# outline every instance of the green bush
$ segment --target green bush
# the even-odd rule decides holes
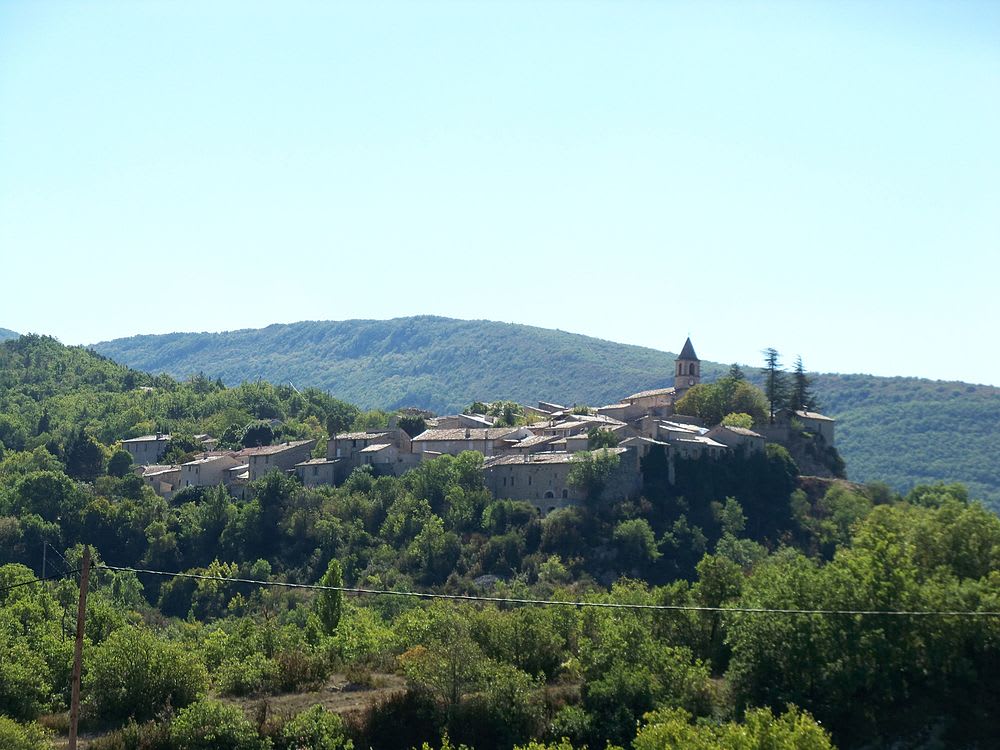
[[[151,721],[140,724],[132,722],[117,730],[94,740],[88,746],[88,750],[174,750],[170,735],[170,728],[169,724]]]
[[[19,720],[33,720],[47,708],[51,698],[49,690],[51,679],[50,671],[41,655],[30,649],[23,643],[16,643],[10,647],[0,646],[0,712]]]
[[[326,710],[319,704],[295,716],[283,728],[279,742],[279,750],[353,750],[353,742],[345,737],[343,720],[336,714]]]
[[[203,699],[189,706],[178,713],[171,725],[170,735],[175,750],[269,750],[272,746],[269,740],[261,738],[251,723],[238,708],[215,701]]]
[[[94,649],[87,665],[84,687],[94,717],[100,721],[111,721],[127,719],[143,720],[153,718],[168,705],[179,709],[193,702],[207,686],[207,672],[200,660],[183,646],[159,639],[146,629],[126,627],[112,633],[108,639]]]
[[[42,727],[35,723],[21,724],[5,716],[0,715],[0,747],[4,750],[45,750],[49,747],[48,734]]]
[[[218,691],[223,695],[243,696],[272,691],[278,681],[279,671],[278,665],[272,660],[260,653],[255,653],[246,658],[229,658],[221,664],[215,675],[215,684]]]

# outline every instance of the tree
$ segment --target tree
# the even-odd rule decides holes
[[[630,569],[640,569],[656,561],[662,555],[657,548],[655,538],[651,527],[646,519],[632,519],[620,522],[616,527],[613,533],[613,540],[623,566]]]
[[[595,504],[599,501],[608,481],[619,465],[619,456],[606,448],[600,451],[588,452],[579,452],[573,458],[567,477],[568,483],[581,491],[584,495],[588,503]]]
[[[422,416],[416,415],[411,415],[407,414],[399,417],[398,422],[398,427],[406,433],[411,438],[415,437],[426,430],[426,421]]]
[[[66,447],[66,473],[70,476],[81,481],[92,482],[103,472],[104,454],[99,444],[80,427],[73,434]]]
[[[765,366],[761,371],[765,378],[765,394],[769,404],[769,420],[772,425],[775,421],[775,410],[783,406],[787,398],[787,387],[786,374],[782,368],[778,351],[773,348],[768,348],[763,351],[765,359]]]
[[[733,412],[726,415],[721,421],[722,426],[735,427],[746,429],[752,428],[753,424],[753,418],[750,414]]]
[[[461,616],[457,610],[446,610],[441,612],[433,629],[427,636],[427,643],[414,646],[399,657],[399,662],[409,682],[416,687],[425,690],[444,704],[450,717],[457,708],[463,696],[481,687],[488,661],[480,647],[471,636],[469,621]]]
[[[190,456],[202,449],[201,444],[190,434],[180,434],[174,433],[170,438],[161,460],[167,464],[181,463]]]
[[[258,447],[270,445],[274,439],[274,431],[270,423],[262,420],[259,420],[246,425],[242,433],[241,442],[244,448]]]
[[[207,672],[199,657],[186,646],[160,639],[144,628],[126,627],[115,631],[102,643],[95,648],[86,666],[84,688],[96,716],[101,720],[152,719],[168,705],[179,709],[193,702],[207,685]]]
[[[123,450],[117,450],[112,456],[108,462],[107,473],[111,476],[119,478],[125,477],[130,471],[133,462],[131,454],[127,451]]]
[[[203,699],[180,711],[170,725],[170,733],[173,746],[185,750],[269,750],[271,743],[259,736],[253,725],[246,717],[239,707],[226,705],[218,701]]]
[[[331,590],[321,590],[314,603],[315,610],[326,634],[332,636],[337,630],[343,611],[343,591]],[[340,563],[335,559],[331,559],[324,575],[320,581],[320,585],[329,587],[338,588],[343,586],[343,575]]]
[[[813,390],[812,378],[808,376],[804,368],[801,356],[798,356],[794,367],[788,405],[792,410],[814,410],[818,407]]]
[[[728,375],[711,384],[698,384],[689,389],[676,405],[677,413],[700,417],[706,424],[719,424],[727,414],[740,413],[749,414],[753,423],[763,422],[767,417],[767,402],[764,394],[761,390],[744,379]]]
[[[619,442],[618,437],[610,430],[597,427],[592,427],[588,432],[588,447],[591,451],[603,448],[612,448],[617,446]]]

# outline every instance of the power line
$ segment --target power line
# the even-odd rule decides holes
[[[36,584],[37,583],[65,578],[80,572],[78,569],[42,577],[26,580],[0,587],[0,593],[2,593],[19,587]]]
[[[609,609],[671,611],[685,611],[751,614],[814,615],[825,616],[841,615],[880,616],[911,616],[1000,617],[1000,611],[897,610],[798,609],[794,608],[734,607],[687,605],[647,604],[539,599],[438,593],[296,583],[167,571],[101,564],[94,567],[111,570],[163,576],[237,583],[284,588],[330,591],[359,595],[401,596],[414,598],[524,605],[585,607]]]

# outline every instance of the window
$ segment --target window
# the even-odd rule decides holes
[[[563,489],[562,492],[562,498],[564,499],[568,499],[568,491],[567,489]]]
[[[553,499],[555,494],[551,491],[546,491],[544,494],[544,498],[547,499]]]

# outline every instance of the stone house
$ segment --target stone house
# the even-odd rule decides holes
[[[313,458],[295,464],[295,473],[305,487],[313,487],[323,485],[332,485],[336,483],[337,477],[337,468],[342,459]]]
[[[169,434],[158,433],[153,435],[147,435],[121,441],[122,447],[132,455],[133,463],[139,466],[154,465],[163,455],[171,438]]]
[[[160,496],[169,499],[179,487],[181,472],[181,467],[177,465],[161,465],[152,464],[141,466],[136,470],[144,481]]]
[[[800,410],[781,409],[776,414],[776,420],[779,425],[791,426],[796,421],[801,424],[803,430],[821,438],[830,446],[834,445],[834,433],[835,419],[816,412]]]
[[[514,441],[509,444],[513,445],[534,434],[526,427],[504,427],[502,428],[481,428],[429,429],[413,438],[412,449],[414,453],[430,453],[455,455],[468,450],[477,451],[488,457],[505,451],[508,446],[505,440]]]
[[[559,508],[580,503],[584,498],[580,490],[568,482],[569,472],[576,458],[575,454],[564,452],[495,456],[484,460],[485,483],[495,498],[522,500],[529,502],[543,514]],[[633,496],[642,488],[637,451],[624,447],[606,449],[619,457],[619,467],[609,480],[603,494],[603,501],[613,502]]]
[[[766,442],[764,436],[750,429],[740,427],[721,425],[721,424],[706,432],[706,437],[723,444],[736,451],[742,450],[748,455],[764,452]]]
[[[293,470],[295,465],[310,458],[311,451],[316,444],[316,440],[301,440],[299,441],[287,442],[275,445],[244,449],[235,455],[243,460],[237,461],[237,465],[244,462],[248,464],[248,481],[255,481],[275,469],[284,472]]]
[[[343,433],[337,435],[327,443],[327,461],[338,461],[334,470],[335,482],[341,482],[356,468],[363,465],[372,466],[376,473],[399,475],[419,463],[420,458],[412,454],[412,441],[406,432],[392,423],[388,428],[377,430]]]
[[[194,486],[212,486],[226,483],[230,469],[243,463],[242,459],[234,452],[224,453],[207,453],[181,465],[181,471],[178,489]]]

